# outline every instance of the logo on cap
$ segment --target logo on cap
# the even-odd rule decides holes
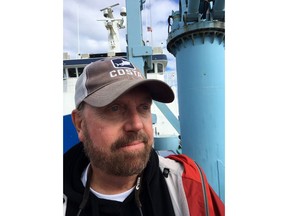
[[[132,63],[131,63],[128,61],[124,59],[118,58],[120,59],[113,59],[112,61],[115,68],[124,67],[129,68],[133,68],[133,69],[135,68]]]

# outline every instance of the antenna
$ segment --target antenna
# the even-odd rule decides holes
[[[115,18],[113,16],[113,12],[112,7],[118,6],[120,4],[118,3],[113,5],[112,5],[102,9],[99,11],[103,11],[103,13],[104,17],[108,18],[112,18],[110,19]]]
[[[77,2],[77,58],[80,58],[80,32],[79,34],[80,30],[79,17],[79,5]]]
[[[114,19],[112,7],[118,6],[120,4],[118,3],[102,9],[99,11],[103,11],[103,14],[106,19],[97,21],[104,21],[105,26],[109,33],[108,36],[109,49],[108,50],[108,56],[115,56],[115,53],[122,51],[120,50],[119,31],[117,30],[125,28],[124,18],[122,18],[126,16],[126,8],[124,7],[121,8],[120,15],[123,17],[120,19]]]

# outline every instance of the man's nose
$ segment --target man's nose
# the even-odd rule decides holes
[[[126,120],[125,125],[125,127],[124,125],[126,131],[138,131],[142,129],[143,129],[143,120],[140,115],[137,111],[133,111],[129,113]]]

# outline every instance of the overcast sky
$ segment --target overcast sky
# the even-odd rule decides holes
[[[108,39],[108,33],[103,22],[96,20],[105,18],[100,10],[106,7],[119,3],[119,6],[113,7],[114,14],[114,18],[121,18],[120,13],[120,9],[125,6],[126,0],[108,0],[104,1],[96,0],[63,0],[63,52],[68,52],[71,58],[76,58],[78,52],[83,54],[88,53],[100,53],[107,52],[108,48],[107,37]],[[168,61],[167,70],[175,71],[175,57],[166,50],[166,41],[168,36],[168,32],[167,30],[168,26],[167,22],[168,16],[172,14],[172,10],[179,10],[178,1],[176,0],[146,0],[142,13],[143,29],[143,40],[150,42],[150,46],[162,46],[166,55],[167,53]],[[119,30],[121,45],[121,51],[126,52],[126,41],[125,37],[127,28]],[[145,30],[151,25],[152,29],[152,33]]]

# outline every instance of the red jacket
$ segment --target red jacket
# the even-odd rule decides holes
[[[174,210],[176,215],[191,216],[225,216],[225,208],[223,203],[215,192],[209,184],[204,173],[201,169],[193,160],[186,156],[182,154],[178,155],[171,155],[166,158],[159,157],[160,167],[162,169],[168,169],[170,174],[165,178],[168,186],[172,201]],[[201,183],[204,182],[204,185]]]

